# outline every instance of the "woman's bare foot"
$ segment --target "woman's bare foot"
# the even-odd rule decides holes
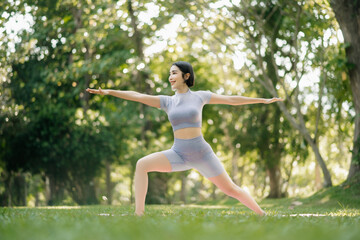
[[[262,216],[266,216],[267,215],[265,211],[261,211],[263,212],[258,215]]]
[[[138,212],[140,213],[135,212],[135,215],[138,216],[143,216],[144,214],[144,212]]]

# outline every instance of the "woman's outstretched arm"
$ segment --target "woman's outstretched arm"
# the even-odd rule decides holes
[[[134,91],[121,91],[123,90],[101,89],[99,86],[99,89],[86,89],[86,91],[93,94],[108,95],[109,95],[127,100],[139,102],[150,106],[160,108],[160,97],[158,96],[154,96],[146,94],[139,93]]]
[[[218,104],[237,105],[243,105],[250,104],[263,103],[267,104],[279,101],[284,101],[283,99],[279,98],[273,98],[269,99],[263,98],[255,98],[240,96],[233,96],[221,95],[213,93],[212,92],[211,98],[209,104]]]

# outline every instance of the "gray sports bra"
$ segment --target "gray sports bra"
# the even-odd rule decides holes
[[[164,110],[167,114],[172,126],[173,131],[184,128],[195,127],[201,127],[202,121],[202,110],[204,105],[209,103],[212,93],[209,91],[194,91],[194,92],[189,89],[187,93],[177,93],[172,96],[159,95],[160,99],[160,108]]]

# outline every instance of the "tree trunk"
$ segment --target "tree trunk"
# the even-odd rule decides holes
[[[186,203],[186,184],[187,176],[186,172],[182,172],[181,175],[181,184],[180,199],[185,205]]]
[[[354,176],[360,173],[360,154],[359,150],[360,146],[360,33],[360,1],[346,0],[331,0],[330,4],[335,14],[335,16],[339,24],[344,37],[344,42],[350,46],[346,48],[346,54],[348,62],[348,70],[352,92],[355,111],[355,125],[353,143],[352,156],[351,163],[347,179],[350,180]]]
[[[5,190],[6,194],[7,206],[10,207],[12,206],[12,191],[13,179],[12,172],[9,172],[5,182]]]
[[[323,159],[320,153],[319,149],[317,145],[308,133],[302,135],[304,136],[306,141],[309,143],[315,154],[316,159],[320,166],[324,175],[324,187],[330,187],[332,186],[332,182],[331,177],[324,160]],[[307,132],[307,130],[305,131]]]
[[[280,123],[281,111],[278,106],[274,105],[275,110],[273,112],[275,113],[272,115],[273,119],[273,129],[270,133],[271,137],[271,148],[266,150],[270,152],[269,155],[265,161],[268,175],[270,182],[270,192],[267,198],[279,198],[283,197],[282,191],[282,185],[281,168],[280,168],[283,146],[283,144],[279,142],[280,136]]]
[[[49,199],[47,203],[47,205],[51,206],[60,204],[64,198],[64,187],[63,183],[59,183],[59,181],[54,176],[50,175],[49,178],[49,191],[50,189]]]
[[[321,176],[321,172],[320,167],[317,161],[315,161],[315,187],[316,191],[319,191],[322,187]]]
[[[130,203],[133,204],[134,202],[134,180],[135,172],[133,168],[132,168],[130,176]]]
[[[46,205],[48,205],[50,201],[51,197],[50,179],[48,176],[45,176],[45,199]]]
[[[233,155],[231,160],[232,164],[232,175],[234,183],[239,186],[240,184],[239,167],[238,168],[239,155],[239,151],[234,152],[236,153],[233,152]]]
[[[198,193],[196,197],[196,199],[201,201],[205,200],[202,195],[201,193],[202,193],[205,188],[204,182],[204,178],[203,175],[200,174],[198,182],[199,182],[199,185],[197,189],[197,193]],[[193,202],[192,198],[191,197],[191,202]]]
[[[282,196],[281,189],[281,176],[280,167],[278,164],[267,168],[267,172],[270,180],[270,192],[267,198],[279,198]]]
[[[225,143],[231,152],[232,153],[231,164],[232,168],[231,169],[231,176],[235,184],[239,185],[240,184],[239,177],[239,173],[238,175],[239,170],[238,166],[239,156],[239,150],[234,147],[232,139],[231,139],[229,131],[227,127],[225,127],[224,130],[225,137],[226,141]]]
[[[296,158],[292,158],[292,160],[288,168],[285,167],[284,169],[285,173],[287,176],[287,177],[284,182],[282,188],[283,186],[283,190],[282,192],[284,197],[287,197],[288,195],[288,191],[289,183],[292,175],[293,165],[294,161],[295,163]]]
[[[13,184],[14,188],[12,190],[13,195],[12,200],[14,205],[19,206],[26,206],[27,203],[26,198],[27,191],[26,186],[26,181],[24,173],[16,173],[13,179],[14,179]]]
[[[86,205],[91,204],[98,204],[98,200],[96,194],[96,182],[97,182],[95,178],[86,184],[85,189],[85,197],[84,202]]]
[[[212,186],[212,187],[211,191],[212,189],[211,196],[211,197],[213,201],[216,201],[216,190],[217,188],[215,184],[210,185]]]
[[[318,107],[316,116],[315,131],[314,136],[315,142],[318,148],[319,148],[319,131],[318,129],[320,121],[322,121],[321,115],[322,109],[322,99],[324,91],[325,85],[326,80],[327,82],[327,74],[325,70],[325,68],[322,64],[321,68],[322,70],[322,75],[320,78],[320,87],[318,103]],[[320,167],[318,162],[316,160],[315,162],[315,189],[318,191],[322,188],[321,177]],[[321,62],[324,64],[325,60]]]
[[[106,173],[106,190],[107,204],[110,205],[112,204],[112,192],[113,184],[111,180],[111,168],[110,163],[109,161],[105,161]]]
[[[166,193],[167,195],[167,186],[166,175],[162,173],[156,172],[152,172],[148,174],[149,180],[148,189],[148,193],[152,193],[151,194],[147,194],[146,199],[146,203],[149,204],[166,204],[167,202]]]

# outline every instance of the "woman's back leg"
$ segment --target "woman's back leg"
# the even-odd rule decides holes
[[[222,190],[224,193],[238,200],[246,206],[255,212],[260,215],[264,215],[265,213],[256,202],[249,194],[234,183],[226,172],[224,171],[223,173],[215,177],[213,177],[209,178],[209,180]]]

